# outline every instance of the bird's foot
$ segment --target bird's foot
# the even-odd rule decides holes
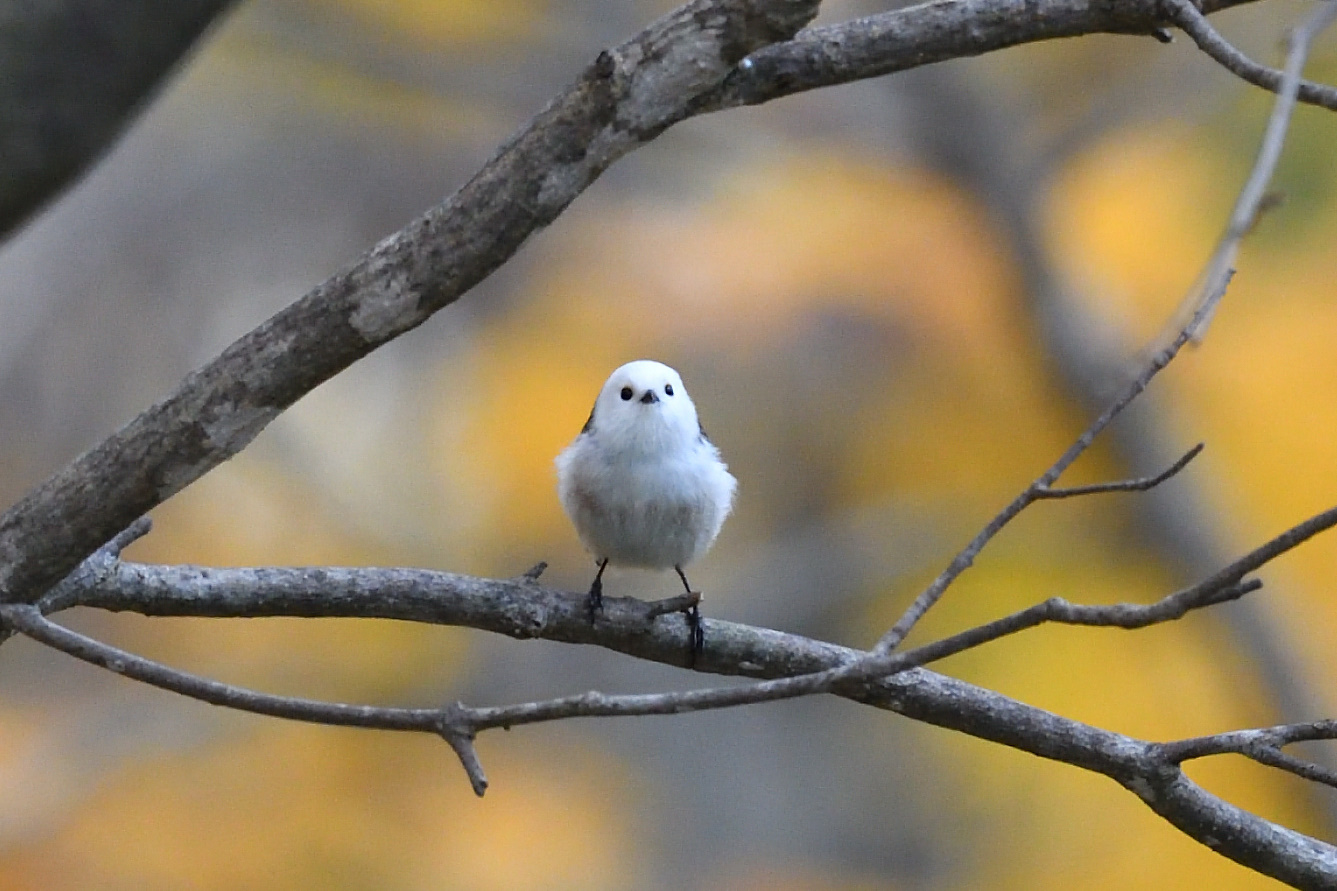
[[[703,651],[704,643],[703,621],[699,607],[702,593],[690,590],[682,594],[646,603],[648,618],[652,621],[661,616],[679,613],[683,615],[688,627],[689,641],[689,653],[688,666],[695,669],[698,655]]]
[[[587,609],[590,621],[593,624],[603,609],[602,583],[600,577],[596,577],[589,590],[587,601]]]
[[[702,616],[698,605],[694,604],[684,611],[689,633],[689,658],[688,662],[689,668],[696,668],[698,656],[704,651],[704,633]]]

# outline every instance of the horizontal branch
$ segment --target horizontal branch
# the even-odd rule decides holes
[[[45,618],[37,606],[26,604],[0,604],[0,617],[6,625],[30,638],[81,660],[144,683],[215,705],[258,714],[313,723],[392,730],[436,730],[440,710],[387,708],[341,704],[270,695],[185,673],[103,643],[65,628]]]
[[[407,569],[219,569],[118,564],[81,584],[77,575],[42,601],[43,610],[84,605],[156,615],[221,616],[355,616],[467,625],[523,639],[536,638],[597,645],[653,661],[682,666],[686,660],[688,628],[680,615],[655,615],[654,605],[624,598],[606,597],[604,618],[595,626],[587,620],[584,595],[547,588],[528,576],[502,581]],[[1302,887],[1318,887],[1337,878],[1337,849],[1261,819],[1215,798],[1183,776],[1165,747],[1062,718],[992,692],[919,668],[908,668],[891,678],[871,680],[848,677],[830,687],[834,694],[926,722],[1110,776],[1187,834],[1200,840],[1217,839],[1219,851],[1251,867]],[[587,693],[548,702],[512,706],[384,711],[395,728],[440,733],[462,759],[477,792],[487,785],[471,741],[478,730],[573,716],[674,713],[750,696],[751,685],[734,688],[626,697]],[[707,644],[697,670],[791,683],[794,690],[859,663],[867,653],[776,631],[707,619]],[[1153,615],[1178,594],[1154,605],[1090,607],[1049,603],[1059,618],[1118,622]],[[302,718],[348,723],[377,718],[377,710],[324,712],[320,703],[303,706]],[[890,656],[883,669],[947,655],[931,646]],[[1235,596],[1253,588],[1248,584],[1220,593]],[[268,700],[234,699],[268,708]],[[215,689],[209,695],[235,696]]]

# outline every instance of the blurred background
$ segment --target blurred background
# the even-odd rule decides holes
[[[410,565],[505,577],[547,559],[550,583],[584,591],[593,570],[555,499],[552,458],[579,429],[606,374],[627,360],[651,356],[678,367],[740,485],[736,514],[692,577],[710,615],[868,647],[980,526],[1066,447],[1189,292],[1252,160],[1270,103],[1179,39],[1098,37],[1027,47],[688,121],[619,163],[501,271],[455,305],[322,387],[273,424],[246,452],[164,505],[130,559],[227,565]],[[864,889],[1272,887],[1178,833],[1115,784],[1079,770],[828,698],[680,717],[571,722],[484,736],[479,747],[493,787],[478,801],[440,740],[297,725],[219,710],[143,687],[15,639],[0,650],[0,889]],[[248,0],[225,19],[98,167],[0,248],[0,496],[6,504],[171,389],[188,371],[450,192],[603,48],[627,38],[671,4],[582,0]],[[1181,478],[1157,491],[1037,505],[996,541],[911,638],[921,642],[1057,595],[1092,603],[1155,599],[1337,500],[1337,310],[1330,248],[1337,233],[1337,117],[1301,107],[1275,184],[1286,199],[1246,244],[1237,278],[1203,348],[1186,353],[1065,483],[1155,472],[1200,439],[1208,448]],[[1152,740],[1331,715],[1337,658],[1337,538],[1327,537],[1273,564],[1252,601],[1144,632],[1042,628],[952,659],[940,670],[1077,719]],[[594,650],[383,622],[166,620],[72,612],[63,622],[172,665],[272,692],[384,704],[502,703],[586,690],[653,692],[710,680]],[[1337,840],[1337,797],[1240,759],[1195,762],[1189,772],[1218,795],[1304,831]],[[1309,5],[1272,0],[1212,17],[1244,51],[1275,65],[1283,32]],[[608,592],[653,599],[676,591],[672,575],[611,573]],[[1317,47],[1310,76],[1337,80],[1337,43]],[[838,1],[822,22],[889,8]]]

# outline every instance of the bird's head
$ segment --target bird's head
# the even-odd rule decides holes
[[[669,366],[650,360],[637,360],[615,370],[604,384],[586,428],[607,444],[645,451],[654,451],[694,440],[701,432],[695,407],[678,373]]]

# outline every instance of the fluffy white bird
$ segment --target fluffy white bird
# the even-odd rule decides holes
[[[640,359],[617,368],[605,383],[579,436],[556,457],[559,498],[585,547],[594,555],[599,567],[589,592],[591,616],[602,607],[602,574],[609,564],[650,569],[675,569],[688,594],[693,594],[683,569],[710,549],[731,509],[737,482],[706,435],[678,372],[665,364]],[[703,644],[699,609],[694,604],[687,612],[694,656]]]

